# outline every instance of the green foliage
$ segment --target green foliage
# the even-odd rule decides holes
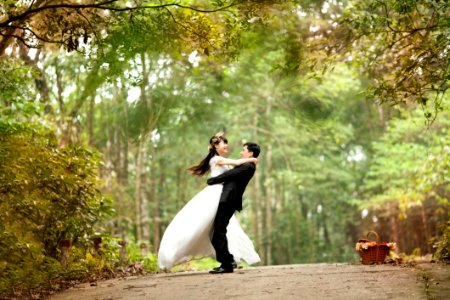
[[[396,119],[389,123],[386,134],[377,142],[373,144],[374,155],[369,172],[364,186],[368,195],[372,195],[369,201],[363,201],[365,207],[379,207],[394,199],[400,199],[400,207],[404,210],[412,204],[421,204],[431,193],[438,197],[446,194],[441,189],[446,189],[449,171],[449,156],[447,143],[450,126],[447,116],[447,112],[443,112],[431,126],[427,127],[419,109],[410,114],[405,111],[405,117]],[[444,200],[444,195],[443,204],[448,204],[448,200]]]
[[[435,250],[434,257],[439,260],[448,263],[450,263],[450,221],[449,221],[445,224],[441,224],[439,230],[440,228],[439,236],[436,237],[432,239],[433,247]]]
[[[202,258],[191,260],[185,263],[180,264],[175,266],[170,270],[173,272],[191,271],[196,270],[194,271],[203,270],[210,270],[218,266],[218,262],[212,258],[206,257],[208,258]]]
[[[23,126],[17,123],[17,127],[5,127],[4,122],[0,127],[2,134],[1,140],[2,152],[1,156],[2,220],[9,228],[19,230],[19,236],[33,235],[37,242],[43,243],[47,255],[55,257],[58,243],[61,239],[70,239],[76,241],[85,235],[93,231],[93,225],[107,213],[107,203],[97,188],[96,170],[99,163],[99,159],[96,153],[80,147],[57,148],[56,141],[51,132],[39,127]],[[24,223],[17,223],[16,218]]]
[[[2,282],[2,286],[10,289],[19,287],[26,288],[33,288],[46,283],[60,270],[54,263],[60,256],[59,242],[64,239],[70,239],[74,244],[82,246],[86,243],[86,239],[94,233],[94,225],[110,214],[109,204],[97,188],[98,182],[96,171],[99,165],[99,158],[96,153],[81,147],[58,148],[55,137],[52,131],[38,124],[12,123],[0,122],[0,239],[2,246],[0,250]]]
[[[450,154],[448,144],[450,124],[448,120],[448,98],[443,104],[445,108],[431,125],[425,122],[421,109],[402,110],[400,116],[389,121],[385,132],[378,141],[372,143],[372,151],[369,167],[355,196],[360,207],[371,214],[364,222],[368,228],[378,228],[383,233],[383,237],[395,240],[399,244],[400,251],[408,253],[416,249],[424,253],[429,253],[433,251],[428,242],[433,236],[438,236],[437,228],[439,224],[445,224],[448,219],[448,212],[450,208],[449,165]],[[407,232],[411,230],[416,236],[413,240],[404,236],[398,232]]]
[[[450,71],[448,60],[448,48],[450,44],[448,17],[449,1],[422,0],[418,1],[406,0],[392,0],[372,1],[356,0],[350,2],[338,20],[339,25],[335,31],[336,50],[346,56],[350,54],[355,62],[363,66],[364,73],[371,78],[370,94],[377,100],[394,104],[412,102],[431,108],[432,112],[427,114],[428,118],[442,109],[441,104],[442,97],[448,89],[448,83]]]
[[[7,121],[16,121],[20,119],[24,120],[37,115],[42,111],[42,105],[33,100],[28,100],[36,98],[33,84],[33,80],[35,73],[33,70],[17,60],[10,58],[5,58],[0,61],[0,120]]]
[[[157,262],[157,255],[151,252],[144,256],[142,256],[141,251],[140,245],[138,243],[132,242],[127,245],[127,252],[128,264],[141,264],[146,272],[154,272],[158,270],[159,268]]]

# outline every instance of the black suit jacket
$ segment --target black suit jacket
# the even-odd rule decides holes
[[[242,197],[246,187],[248,183],[253,176],[255,172],[256,168],[255,164],[251,163],[245,163],[225,172],[218,176],[210,178],[206,181],[210,185],[224,183],[224,184],[220,200],[220,202],[224,202],[230,204],[235,210],[242,211]]]

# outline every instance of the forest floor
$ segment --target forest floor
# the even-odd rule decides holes
[[[213,275],[205,271],[154,274],[136,277],[128,277],[78,285],[51,297],[52,300],[71,300],[86,299],[101,300],[130,299],[156,299],[160,300],[171,299],[193,299],[197,300],[206,299],[210,300],[223,299],[362,299],[450,299],[450,265],[445,265],[434,263],[424,263],[411,266],[331,264],[315,264],[285,265],[236,269],[234,273]]]

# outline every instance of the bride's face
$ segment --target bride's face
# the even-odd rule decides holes
[[[216,150],[219,155],[221,156],[225,156],[228,152],[228,144],[221,140],[220,143],[215,145]]]

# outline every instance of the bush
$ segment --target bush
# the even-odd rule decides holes
[[[450,263],[450,222],[449,220],[446,224],[442,224],[439,229],[440,229],[440,236],[432,239],[433,246],[436,250],[435,249],[434,257],[438,260],[448,263]]]
[[[131,264],[138,265],[142,266],[142,270],[148,272],[154,272],[158,270],[159,270],[159,268],[157,262],[157,255],[151,252],[149,252],[146,256],[142,257],[141,251],[140,244],[133,241],[127,245],[127,252],[128,264]]]
[[[98,155],[92,151],[78,146],[58,148],[56,138],[51,130],[40,125],[0,120],[0,294],[11,294],[14,289],[29,289],[51,285],[50,280],[66,272],[59,263],[60,253],[59,244],[61,240],[68,239],[80,249],[85,249],[90,236],[94,234],[94,225],[110,213],[110,205],[98,189],[97,169],[100,163]]]

